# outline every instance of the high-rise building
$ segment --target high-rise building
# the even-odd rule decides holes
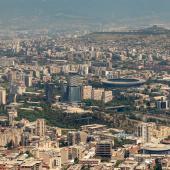
[[[67,84],[67,100],[70,102],[80,102],[81,100],[81,86],[80,81],[79,83],[80,77],[75,73],[70,73],[68,77]]]
[[[26,87],[31,87],[32,85],[32,75],[25,75],[25,83]]]
[[[4,88],[0,87],[0,105],[5,105],[6,103],[6,90]]]
[[[10,89],[8,97],[8,102],[11,103],[16,102],[17,88],[18,88],[17,84],[11,82],[10,87]]]
[[[45,86],[45,90],[46,100],[48,103],[52,103],[53,99],[53,97],[54,93],[53,95],[54,89],[54,84],[52,83],[46,83]]]
[[[71,145],[69,146],[74,145],[77,143],[76,135],[76,132],[68,132],[67,137],[68,145]]]
[[[137,126],[136,131],[136,135],[139,137],[141,137],[143,143],[150,143],[153,135],[153,132],[155,128],[155,124],[153,123],[141,123]]]
[[[67,136],[68,144],[71,145],[76,145],[77,143],[77,145],[81,143],[86,143],[87,139],[87,133],[82,131],[74,132],[70,131],[72,132],[69,132]]]
[[[112,70],[112,64],[113,66],[112,61],[112,55],[111,53],[108,59],[107,57],[107,68],[110,70]]]
[[[97,143],[96,148],[96,156],[101,157],[111,158],[112,154],[112,142],[110,141],[101,141]]]
[[[68,93],[68,101],[71,102],[80,102],[81,100],[81,87],[79,86],[68,86],[67,91],[68,89],[67,93],[68,91],[67,95]]]
[[[30,138],[30,133],[28,132],[23,132],[22,136],[21,137],[21,145],[24,146],[29,146]]]
[[[42,137],[44,137],[46,132],[46,123],[44,119],[37,119],[36,124],[36,135]]]
[[[91,56],[89,57],[93,58],[97,55],[96,54],[94,47],[91,47]]]
[[[15,118],[19,117],[18,116],[18,114],[16,110],[11,110],[8,112],[8,116],[9,124],[10,126],[14,126],[14,122]]]
[[[92,97],[92,86],[83,86],[82,91],[82,99],[85,100],[93,98]]]
[[[79,86],[80,82],[79,83],[80,77],[77,73],[71,72],[70,72],[67,78],[68,86]]]

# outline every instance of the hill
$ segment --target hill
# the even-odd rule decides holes
[[[167,35],[165,36],[170,36],[170,30],[162,27],[160,27],[156,25],[155,25],[151,27],[150,27],[137,30],[118,31],[106,32],[94,32],[89,34],[85,36],[84,37],[84,38],[88,38],[100,40],[116,39],[127,38],[131,38],[142,37],[151,36],[151,35],[156,37],[158,36]]]

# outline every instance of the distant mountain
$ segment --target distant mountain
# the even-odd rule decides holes
[[[170,0],[0,0],[0,23],[2,27],[4,23],[10,26],[19,24],[20,25],[24,24],[24,26],[31,26],[33,27],[39,25],[47,27],[54,23],[58,24],[66,24],[73,20],[76,24],[89,24],[93,27],[93,24],[100,24],[104,25],[107,24],[112,23],[120,25],[132,25],[130,24],[139,25],[161,23],[165,23],[170,24],[170,9],[169,11],[170,4]]]
[[[118,31],[102,32],[93,32],[82,37],[83,38],[87,39],[88,38],[99,40],[104,40],[113,39],[111,40],[115,39],[125,37],[123,38],[127,37],[130,38],[138,36],[151,36],[151,35],[156,37],[159,36],[168,36],[169,38],[170,34],[170,30],[156,25],[154,25],[154,26],[141,29],[134,30]]]
[[[135,31],[136,32],[140,34],[140,33],[143,34],[158,34],[156,35],[163,34],[169,34],[170,36],[170,30],[162,27],[160,27],[156,25],[153,26],[148,28],[142,29]]]

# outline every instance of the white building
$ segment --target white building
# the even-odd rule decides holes
[[[5,105],[6,103],[6,90],[5,89],[1,87],[0,90],[0,105]]]

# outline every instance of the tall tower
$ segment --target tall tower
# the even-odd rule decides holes
[[[68,82],[67,87],[67,97],[69,102],[80,102],[81,100],[81,86],[80,81],[79,83],[80,78],[76,73],[73,73],[69,74],[67,82]]]
[[[46,132],[46,123],[44,119],[37,119],[36,124],[36,135],[40,137],[44,137]]]
[[[45,85],[45,89],[46,101],[51,104],[53,100],[53,97],[54,85],[53,83],[46,83]]]
[[[31,87],[32,85],[32,76],[30,75],[25,75],[25,84],[27,87]]]
[[[155,130],[155,124],[153,123],[142,123],[138,125],[136,129],[136,134],[137,136],[142,138],[142,142],[145,143],[150,143],[152,139],[153,133],[154,128]]]
[[[16,117],[17,119],[18,114],[16,110],[11,110],[8,112],[8,116],[9,124],[10,126],[14,126],[14,121]]]
[[[6,103],[6,90],[4,88],[0,87],[0,105],[5,105]]]

